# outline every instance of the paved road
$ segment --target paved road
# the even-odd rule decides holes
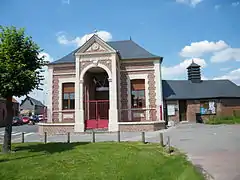
[[[20,143],[22,132],[26,133],[25,134],[25,137],[30,137],[34,138],[34,137],[38,136],[38,126],[36,125],[24,125],[20,126],[13,126],[12,129],[12,140],[13,142],[17,142],[19,141]],[[0,142],[1,144],[4,136],[4,132],[5,128],[3,127],[1,128],[0,129]]]
[[[194,164],[203,168],[209,172],[216,180],[240,180],[240,125],[223,125],[213,126],[198,124],[183,124],[176,127],[165,133],[165,136],[170,136],[172,145],[177,147],[188,154],[189,158],[193,161]],[[154,142],[155,138],[153,137],[149,140]]]

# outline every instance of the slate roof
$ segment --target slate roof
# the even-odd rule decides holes
[[[34,105],[41,106],[45,106],[42,102],[35,99],[31,97],[27,97],[22,101],[21,106],[27,99],[30,100],[33,104]]]
[[[126,40],[122,41],[115,41],[105,42],[109,45],[119,53],[120,59],[139,59],[156,58],[162,58],[153,54],[152,54],[146,50],[142,47],[135,43],[134,41],[130,40]],[[71,63],[75,62],[75,59],[74,54],[82,47],[80,47],[78,48],[67,55],[51,63],[52,64]]]
[[[229,80],[203,80],[202,82],[198,83],[192,83],[191,81],[187,80],[163,80],[163,93],[164,99],[168,100],[189,99],[197,99],[218,98],[240,98],[240,88],[235,84]]]

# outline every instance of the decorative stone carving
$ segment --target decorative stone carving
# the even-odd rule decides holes
[[[107,50],[102,47],[102,46],[95,42],[96,43],[94,43],[85,51],[88,52],[106,52]]]

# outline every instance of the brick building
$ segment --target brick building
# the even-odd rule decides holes
[[[5,124],[5,119],[7,114],[5,113],[7,113],[6,108],[6,103],[5,99],[4,99],[0,97],[0,127],[3,127]],[[19,104],[14,98],[12,99],[13,105],[13,115],[16,116],[19,114]]]
[[[203,121],[207,119],[212,116],[231,116],[239,114],[240,110],[240,89],[237,85],[232,82],[228,80],[201,80],[200,66],[193,62],[188,68],[188,80],[163,80],[163,91],[165,103],[165,108],[166,119],[169,121],[176,121],[174,122],[186,121],[197,122],[197,115]]]
[[[162,57],[157,56],[150,53],[131,40],[122,41],[106,42],[101,39],[97,35],[93,35],[88,41],[79,48],[62,58],[48,65],[50,84],[48,122],[39,124],[40,133],[44,131],[51,133],[78,132],[83,132],[89,129],[105,129],[109,131],[149,131],[160,129],[165,127],[165,122],[162,115],[163,108],[161,71],[161,67]]]
[[[197,64],[192,63],[188,70],[189,79],[185,81],[163,81],[161,77],[161,65],[163,58],[152,54],[131,40],[122,41],[106,42],[96,35],[94,35],[79,48],[69,54],[58,60],[53,62],[48,66],[50,87],[48,104],[48,122],[39,124],[39,132],[57,133],[76,132],[84,132],[90,129],[102,129],[110,131],[151,131],[165,128],[166,120],[171,119],[178,121],[186,120],[195,121],[196,117],[196,113],[202,112],[216,114],[229,112],[231,115],[232,109],[238,109],[239,106],[240,88],[233,83],[227,80],[205,81],[201,80],[200,68]],[[229,102],[233,103],[236,102],[236,106],[229,107]],[[205,105],[202,105],[204,100]]]

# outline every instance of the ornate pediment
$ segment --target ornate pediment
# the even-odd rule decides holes
[[[97,53],[99,53],[104,52],[102,53],[109,52],[115,52],[117,51],[110,46],[104,41],[96,35],[93,35],[87,42],[82,45],[80,49],[76,52],[76,55],[93,54],[96,52]]]
[[[98,43],[96,42],[95,42],[84,52],[107,52],[107,50]]]

